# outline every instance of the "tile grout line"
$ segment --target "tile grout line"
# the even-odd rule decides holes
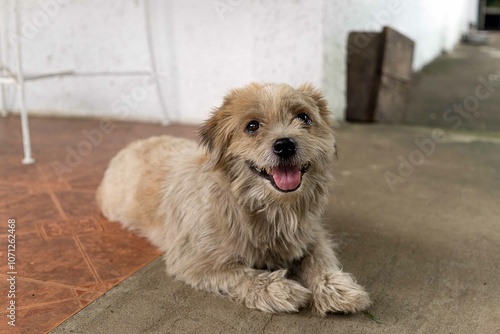
[[[48,188],[46,189],[51,189],[50,185],[50,181],[49,183],[48,178],[43,169],[41,165],[38,163],[36,166],[38,173],[38,174],[42,177],[43,181],[42,183]],[[31,188],[30,189],[31,191]]]
[[[61,283],[50,281],[44,281],[28,277],[20,276],[18,274],[17,278],[24,280],[29,282],[42,284],[45,285],[50,285],[65,288],[75,290],[73,289],[79,288],[78,286],[68,285],[70,284]],[[8,277],[8,275],[2,274],[0,274],[0,277]]]
[[[51,198],[55,206],[63,220],[69,220],[68,217],[64,211],[57,197],[53,191],[54,190],[49,190],[47,191]]]
[[[42,240],[46,240],[48,239],[44,229],[42,227],[40,221],[37,221],[35,225],[36,231],[37,229],[38,234],[41,238]]]
[[[77,188],[73,188],[69,191],[77,193],[94,193],[97,191],[94,189],[89,189]]]
[[[50,182],[48,180],[47,176],[40,165],[37,165],[37,167],[39,174],[41,174],[43,179],[43,183],[47,186],[47,191],[51,198],[53,203],[58,211],[63,220],[68,220],[68,218],[61,205],[58,199],[53,190],[50,186]]]
[[[48,306],[64,302],[73,301],[78,301],[78,296],[77,296],[70,298],[66,298],[58,300],[48,302],[44,302],[27,306],[22,306],[15,309],[22,310],[26,310],[34,308]]]
[[[32,188],[34,183],[35,184],[35,188],[39,187],[43,184],[45,186],[49,187],[54,184],[49,181],[48,182],[44,173],[43,176],[44,180],[42,182],[32,181],[34,180],[26,181],[4,180],[0,180],[0,185],[12,185],[20,187],[22,186],[28,188]],[[65,189],[70,190],[69,185],[66,184],[66,182],[59,182],[55,184],[60,184],[62,187],[63,185]]]
[[[97,271],[92,264],[92,263],[89,256],[88,255],[85,251],[83,245],[82,245],[80,240],[78,237],[78,235],[73,235],[73,238],[75,241],[88,266],[97,282],[97,283],[101,283],[103,282],[99,275],[98,275]]]
[[[3,207],[20,201],[24,200],[28,198],[33,195],[31,193],[27,193],[29,194],[21,195],[18,197],[9,198],[9,199],[1,203],[0,206]]]

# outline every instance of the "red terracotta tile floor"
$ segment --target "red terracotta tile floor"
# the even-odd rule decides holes
[[[21,165],[22,147],[19,118],[15,115],[0,119],[0,320],[0,333],[43,333],[52,329],[158,256],[159,252],[144,239],[121,228],[118,223],[108,221],[99,213],[94,200],[95,191],[110,159],[122,148],[134,140],[155,135],[169,134],[191,138],[196,138],[195,127],[178,125],[166,126],[116,122],[108,124],[109,128],[100,128],[100,120],[76,119],[30,118],[33,155],[37,162],[32,165]],[[13,270],[8,267],[8,221],[15,218],[15,266]],[[15,300],[16,314],[15,327],[8,325],[8,309],[10,300]],[[9,298],[8,293],[11,288],[8,281],[11,271],[15,272],[15,298]]]

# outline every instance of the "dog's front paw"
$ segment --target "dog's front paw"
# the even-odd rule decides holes
[[[245,292],[244,301],[247,307],[273,313],[278,312],[297,312],[300,308],[309,304],[311,296],[311,291],[295,281],[291,280],[285,278],[286,270],[278,270],[278,271],[262,273],[254,277],[249,281]]]
[[[341,271],[331,271],[317,276],[312,287],[313,310],[318,314],[323,316],[330,312],[354,313],[366,309],[370,304],[369,296],[362,286],[356,283],[352,276]]]

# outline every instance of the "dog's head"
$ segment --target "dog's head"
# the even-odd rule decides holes
[[[336,155],[336,147],[330,112],[321,93],[309,84],[302,85],[297,90],[286,84],[259,84],[253,83],[242,88],[232,90],[225,98],[222,106],[214,111],[213,115],[201,128],[199,133],[203,144],[209,152],[209,158],[206,168],[218,170],[226,174],[232,184],[238,191],[263,196],[296,196],[306,191],[312,192],[320,183],[325,181]]]

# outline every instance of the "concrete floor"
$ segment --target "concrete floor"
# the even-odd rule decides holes
[[[414,76],[413,85],[409,100],[409,104],[404,116],[404,123],[458,129],[500,131],[500,32],[490,32],[490,45],[459,44],[452,53],[443,55],[431,63]]]
[[[53,333],[347,333],[500,333],[500,135],[446,131],[444,138],[431,128],[377,125],[341,125],[338,134],[342,154],[337,170],[337,185],[324,221],[339,243],[339,253],[345,270],[353,273],[371,294],[373,305],[370,312],[382,321],[381,325],[363,314],[349,316],[335,315],[319,318],[306,309],[297,314],[273,315],[247,309],[226,299],[196,291],[166,275],[160,258],[132,276],[55,329]],[[426,144],[424,152],[415,142]]]

